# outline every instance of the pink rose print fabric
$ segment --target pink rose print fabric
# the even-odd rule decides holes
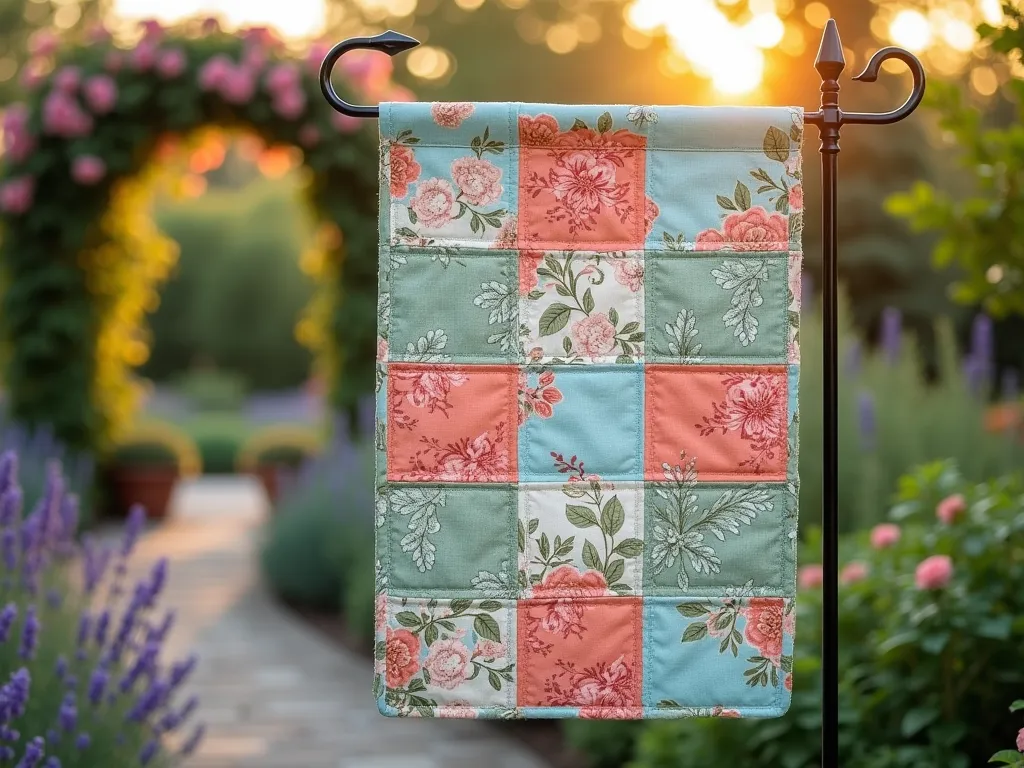
[[[701,717],[778,717],[788,709],[792,689],[796,579],[798,425],[803,199],[801,153],[803,118],[800,109],[394,102],[380,105],[380,237],[376,356],[374,694],[381,714],[398,717],[631,719]],[[17,209],[25,196],[13,189],[0,202]]]

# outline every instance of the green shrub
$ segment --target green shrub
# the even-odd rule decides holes
[[[149,467],[177,466],[177,456],[174,450],[166,444],[155,442],[140,442],[119,446],[114,453],[114,463],[124,466]]]
[[[1005,706],[1024,685],[1020,656],[1024,635],[1024,485],[1019,476],[972,486],[964,481],[952,463],[935,463],[901,480],[898,502],[889,516],[900,531],[899,541],[884,548],[871,546],[868,532],[846,536],[842,542],[843,560],[865,564],[868,576],[845,584],[840,591],[841,765],[851,768],[964,768],[984,764],[1000,745],[1011,743],[1019,725]],[[820,592],[805,590],[799,595],[793,707],[781,720],[701,720],[652,722],[640,735],[631,768],[761,765],[801,768],[820,765],[820,688],[818,679],[821,609]],[[943,563],[933,561],[930,584],[922,563],[933,557],[949,557],[952,569],[947,583]],[[948,524],[936,520],[942,501],[954,520]]]
[[[359,529],[346,532],[344,551],[345,557],[340,569],[342,580],[341,589],[342,593],[341,602],[349,630],[369,647],[372,647],[374,635],[375,595],[374,544],[372,530],[367,526],[365,530]]]
[[[223,433],[212,433],[197,436],[196,443],[201,457],[204,473],[209,474],[231,474],[235,472],[235,464],[240,442],[237,436]]]
[[[952,457],[968,480],[977,481],[1009,472],[1022,465],[1024,447],[1006,435],[986,431],[986,404],[983,393],[973,391],[949,324],[940,320],[936,325],[938,368],[935,382],[927,380],[915,338],[909,334],[889,340],[888,347],[860,353],[861,345],[850,325],[847,302],[841,302],[839,347],[841,366],[839,388],[839,518],[842,531],[864,528],[882,520],[900,476],[925,463]],[[820,312],[805,312],[801,326],[800,437],[801,510],[804,520],[818,520],[822,501],[822,344]],[[873,424],[864,424],[862,411],[870,408]]]
[[[222,412],[239,410],[246,394],[245,380],[239,374],[213,369],[194,369],[179,378],[176,383],[177,388],[186,396],[194,407],[201,411],[209,411]]]

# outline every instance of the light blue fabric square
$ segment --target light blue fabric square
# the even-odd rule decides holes
[[[643,702],[646,707],[692,715],[711,714],[711,712],[684,712],[680,710],[710,710],[724,706],[744,717],[773,717],[782,715],[788,708],[791,696],[785,685],[787,669],[791,670],[793,648],[791,635],[785,635],[779,666],[770,661],[761,664],[750,661],[759,654],[746,635],[747,618],[742,613],[735,619],[734,630],[739,636],[735,655],[727,644],[731,630],[722,637],[715,637],[706,632],[699,639],[683,640],[700,633],[698,625],[709,623],[710,614],[684,616],[686,610],[695,615],[704,605],[717,612],[733,601],[684,597],[644,597],[644,670],[657,670],[657,674],[643,675]],[[749,672],[759,667],[764,668],[766,684],[747,682],[758,678]]]
[[[468,104],[469,115],[461,115],[454,121],[439,120],[434,114],[435,105],[428,102],[395,102],[381,104],[380,131],[383,141],[399,141],[398,132],[411,126],[415,126],[419,147],[442,146],[470,147],[474,137],[481,136],[487,131],[489,140],[504,142],[507,148],[517,142],[517,130],[516,123],[517,105],[512,103],[474,102]]]
[[[520,429],[519,452],[520,482],[564,481],[568,474],[559,471],[559,464],[553,453],[562,456],[566,463],[573,457],[584,464],[584,475],[595,474],[608,481],[642,480],[643,413],[644,403],[643,368],[636,365],[588,365],[584,366],[554,366],[555,384],[564,399],[556,405],[550,418],[544,419],[532,414]]]

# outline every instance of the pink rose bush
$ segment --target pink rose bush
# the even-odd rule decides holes
[[[889,523],[885,523],[875,526],[872,530],[870,536],[871,545],[874,549],[879,550],[886,549],[898,543],[901,537],[901,532],[899,526]]]
[[[177,78],[183,74],[187,66],[187,58],[185,52],[180,48],[172,48],[159,53],[156,62],[156,70],[158,75],[162,78],[166,80]]]
[[[87,135],[92,132],[94,124],[93,118],[82,109],[75,97],[59,90],[52,90],[44,100],[42,108],[42,117],[43,131],[48,134],[68,139],[76,138]]]
[[[919,590],[937,590],[946,587],[952,579],[953,573],[953,564],[951,558],[945,555],[934,555],[927,558],[918,565],[915,571],[915,584]]]
[[[951,525],[967,510],[967,504],[962,494],[954,494],[943,499],[938,505],[936,509],[936,517],[945,525]]]
[[[22,176],[11,179],[0,186],[0,207],[6,214],[21,215],[27,212],[32,207],[35,190],[35,179],[30,176]]]
[[[846,565],[840,573],[839,578],[840,583],[846,585],[853,584],[864,580],[868,576],[869,572],[868,566],[864,562],[855,561]]]
[[[92,186],[96,184],[104,178],[106,174],[106,165],[102,159],[94,155],[83,155],[73,159],[71,170],[71,175],[75,182],[84,186]]]
[[[12,162],[17,163],[24,162],[36,147],[36,139],[28,128],[29,111],[25,104],[16,103],[9,106],[3,113],[3,128],[4,148],[7,158]]]
[[[118,88],[113,78],[105,74],[99,74],[87,78],[83,84],[82,91],[85,102],[89,109],[96,115],[104,115],[112,111],[116,106],[118,95]]]
[[[798,586],[801,590],[816,589],[820,588],[823,583],[823,570],[821,565],[817,564],[812,564],[801,567],[798,572]]]

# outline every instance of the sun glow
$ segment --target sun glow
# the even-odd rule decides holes
[[[687,62],[694,72],[709,79],[721,94],[736,95],[750,93],[761,84],[764,72],[764,56],[761,50],[778,46],[785,35],[785,26],[777,14],[777,4],[772,0],[751,0],[749,6],[754,15],[739,27],[729,20],[714,0],[693,0],[683,3],[673,0],[633,0],[624,10],[625,21],[633,31],[651,34],[663,30],[669,41],[672,52]],[[679,66],[669,66],[671,70],[680,70]]]
[[[257,26],[262,25],[272,27],[286,37],[303,38],[316,36],[323,32],[325,20],[325,0],[235,0],[176,0],[172,3],[165,0],[113,0],[112,9],[113,16],[130,21],[152,18],[169,23],[196,16],[216,16],[226,27]]]

